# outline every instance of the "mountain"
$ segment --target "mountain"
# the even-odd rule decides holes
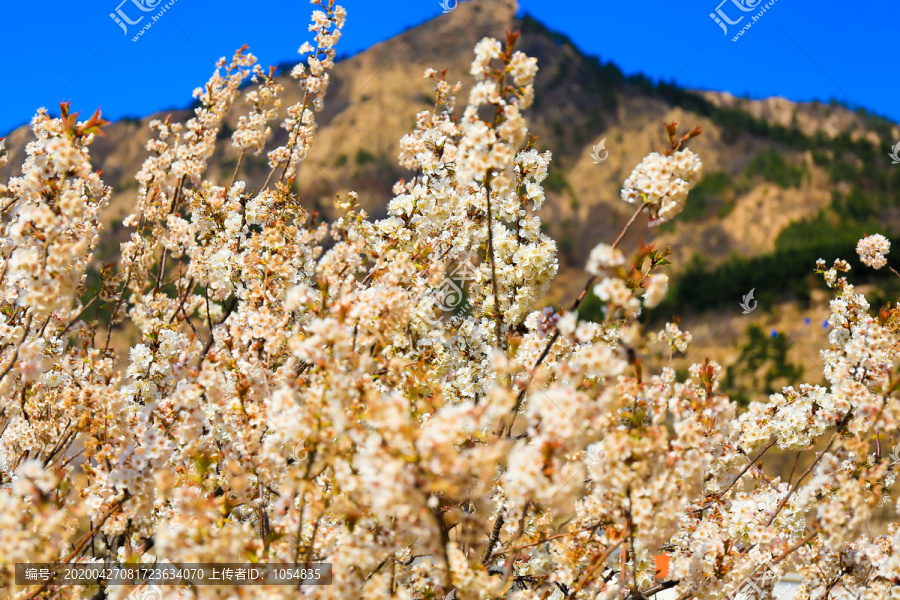
[[[506,31],[520,30],[518,49],[539,59],[535,104],[526,115],[540,147],[554,153],[543,220],[559,244],[562,268],[550,300],[567,304],[584,282],[582,266],[590,249],[599,241],[613,239],[629,216],[631,207],[618,200],[621,183],[646,153],[666,147],[663,122],[678,121],[683,131],[700,124],[705,132],[690,144],[704,162],[704,180],[691,194],[685,213],[659,230],[635,227],[625,245],[645,241],[672,248],[674,285],[664,309],[684,313],[709,342],[704,352],[725,357],[739,354],[748,325],[787,330],[783,320],[803,322],[804,314],[821,324],[823,295],[809,279],[816,258],[852,258],[855,241],[864,231],[900,231],[900,166],[892,166],[887,152],[900,136],[900,127],[884,119],[834,103],[796,103],[780,98],[748,101],[725,93],[688,90],[641,76],[625,76],[617,66],[582,53],[571,41],[527,16],[518,19],[515,0],[470,0],[450,12],[339,62],[334,68],[318,135],[295,184],[309,207],[328,214],[334,195],[356,190],[365,209],[382,216],[394,181],[408,175],[396,163],[400,137],[413,129],[416,112],[432,109],[432,85],[421,76],[426,68],[447,69],[447,80],[463,82],[462,105],[472,82],[468,73],[474,44],[486,35],[504,40]],[[166,117],[163,113],[111,123],[91,148],[95,162],[115,191],[106,217],[114,234],[100,254],[112,257],[127,233],[120,222],[134,204],[137,188],[134,177],[144,159],[149,119]],[[209,171],[212,178],[230,180],[238,155],[227,141],[245,105],[242,99],[227,121]],[[10,163],[0,174],[4,180],[19,168],[30,133],[24,126],[9,135]],[[250,190],[261,186],[267,174],[265,155],[245,157],[241,172]],[[762,310],[734,324],[742,295],[754,288]],[[300,90],[282,68],[285,107],[299,100]],[[608,158],[596,165],[590,152],[603,140]],[[886,299],[897,289],[880,278],[872,278]],[[281,144],[287,133],[277,128],[269,146]],[[814,354],[823,341],[820,334],[803,354]],[[173,119],[185,120],[188,109],[172,112]]]

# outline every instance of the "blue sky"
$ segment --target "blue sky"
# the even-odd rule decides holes
[[[900,121],[900,82],[897,77],[900,3],[884,0],[862,4],[832,1],[777,0],[737,42],[730,40],[769,0],[685,0],[570,1],[520,0],[520,9],[570,37],[583,51],[617,63],[626,73],[642,72],[655,79],[672,80],[692,88],[722,90],[755,98],[778,95],[794,100],[839,99]],[[7,2],[0,6],[0,17],[10,58],[0,91],[0,136],[28,120],[39,106],[56,107],[59,100],[72,100],[74,109],[88,114],[100,105],[106,117],[139,116],[189,103],[191,90],[207,80],[215,58],[229,54],[245,42],[265,65],[294,60],[304,38],[312,5],[303,0],[216,0],[179,0],[135,43],[109,17],[122,0],[90,0],[74,4],[68,0],[43,0],[39,2]],[[339,51],[344,55],[355,53],[443,12],[438,0],[344,0],[349,16]],[[709,17],[718,8],[732,21],[745,16],[739,24],[730,26],[728,35]],[[163,5],[169,0],[126,0],[121,9],[134,21],[139,13],[131,1]],[[757,7],[751,12],[740,12],[734,2]]]

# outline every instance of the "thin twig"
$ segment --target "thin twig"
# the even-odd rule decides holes
[[[19,348],[28,336],[33,313],[28,313],[24,327],[24,331],[22,339],[16,347],[9,363],[0,374],[0,383],[4,379],[16,363],[18,356]]]
[[[492,554],[491,559],[507,554],[511,552],[518,551],[540,545],[551,541],[557,539],[596,529],[604,525],[600,524],[596,524],[594,525],[577,530],[550,536],[539,541],[508,549],[501,552],[496,552]]]
[[[496,348],[503,350],[502,335],[502,314],[500,310],[499,293],[496,272],[496,255],[493,240],[493,222],[491,202],[491,173],[489,172],[485,178],[485,185],[487,209],[488,254],[491,270],[492,292],[494,301]]]
[[[64,563],[68,565],[80,553],[90,539],[91,540],[105,523],[107,519],[120,509],[123,503],[130,497],[126,492],[126,496],[117,501],[95,527],[89,533],[85,535]],[[32,600],[47,588],[50,583],[50,581],[44,583],[36,590],[27,596],[27,600]]]
[[[69,371],[53,354],[49,354],[50,358],[71,378],[73,382],[79,389],[83,389],[79,381],[75,378],[74,374]]]
[[[213,330],[211,325],[210,337],[209,341],[206,343],[196,364],[195,370],[199,370],[200,367],[215,340]],[[218,325],[224,323],[233,311],[238,302],[238,297],[235,295],[223,318],[216,324]],[[211,316],[209,320],[211,324]]]
[[[592,577],[595,571],[604,564],[607,558],[620,546],[625,542],[626,538],[624,537],[600,555],[596,556],[580,581],[572,590],[567,597],[569,600],[574,599],[577,594]]]
[[[753,458],[735,478],[728,487],[717,495],[717,499],[721,499],[753,465],[757,461],[761,458],[763,454],[771,448],[777,441],[773,439],[755,458]]]
[[[233,186],[236,180],[237,175],[241,166],[246,150],[247,149],[242,149],[241,154],[240,152],[239,158],[236,165],[229,188]]]
[[[88,308],[99,298],[100,293],[99,290],[95,296],[87,303],[75,317],[71,319],[69,323],[65,328],[58,336],[58,337],[62,338],[68,331],[81,317]]]
[[[492,557],[493,549],[498,541],[504,520],[503,518],[502,509],[497,516],[490,536],[488,545],[482,557],[482,564],[488,565]]]
[[[194,283],[194,279],[190,278],[185,288],[185,293],[181,297],[179,305],[176,309],[169,321],[170,324],[174,322],[179,312],[183,312],[183,307],[186,300],[187,296],[191,294],[196,286]]]
[[[781,501],[765,526],[767,527],[771,526],[781,509],[784,507],[791,496],[797,489],[803,480],[812,470],[819,461],[830,448],[837,437],[838,433],[832,434],[832,436],[827,445],[799,478],[797,482]]]
[[[818,535],[818,532],[816,531],[779,556],[771,561],[773,565],[783,560],[788,556],[801,547],[806,544],[811,540]]]
[[[533,366],[530,374],[527,380],[518,394],[516,402],[512,411],[512,417],[506,435],[511,436],[517,413],[533,379],[534,373],[546,358],[555,343],[560,336],[558,326],[556,326],[550,339]],[[615,248],[621,242],[628,230],[634,223],[641,212],[647,207],[647,203],[643,203],[635,212],[628,221],[616,239],[610,247]],[[571,307],[570,312],[576,311],[580,306],[592,284],[596,279],[596,275],[591,275],[588,279],[583,289]]]

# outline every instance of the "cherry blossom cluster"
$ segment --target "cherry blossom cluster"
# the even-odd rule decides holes
[[[867,266],[877,269],[884,267],[887,263],[886,255],[890,252],[890,241],[884,236],[880,234],[874,234],[861,239],[858,243],[856,250],[862,262]]]
[[[0,346],[0,586],[5,597],[126,599],[131,590],[122,586],[13,585],[15,562],[331,562],[334,585],[302,588],[310,598],[505,599],[648,598],[670,588],[686,599],[730,599],[764,571],[763,594],[788,570],[802,573],[802,598],[825,599],[834,589],[886,598],[900,585],[899,530],[872,537],[864,527],[891,496],[900,444],[900,405],[895,398],[900,338],[844,277],[848,263],[817,264],[833,292],[828,349],[822,353],[824,385],[797,384],[743,410],[720,390],[721,365],[705,359],[678,373],[669,362],[693,342],[673,315],[660,331],[648,331],[640,316],[665,300],[668,249],[618,247],[626,231],[645,210],[657,222],[677,215],[700,172],[700,161],[667,124],[671,147],[642,161],[622,190],[637,210],[617,240],[591,251],[585,288],[568,310],[548,306],[544,297],[557,270],[556,243],[541,230],[551,156],[529,135],[523,112],[533,102],[537,62],[516,49],[517,35],[479,41],[469,74],[475,78],[465,109],[455,111],[460,86],[431,68],[436,102],[400,142],[398,161],[410,173],[395,184],[385,218],[371,219],[352,192],[336,199],[330,222],[314,219],[291,184],[315,134],[314,111],[321,109],[346,12],[329,0],[317,0],[304,62],[292,71],[305,93],[283,118],[289,142],[269,152],[270,178],[257,190],[241,179],[241,160],[227,181],[211,181],[206,172],[224,119],[244,92],[247,107],[230,142],[239,153],[263,151],[281,103],[282,86],[243,49],[219,62],[188,122],[153,121],[135,211],[124,223],[133,230],[117,261],[86,277],[100,231],[98,213],[111,193],[91,165],[88,147],[102,122],[38,113],[22,175],[1,188]],[[295,598],[295,587],[160,586],[162,598]],[[775,446],[797,457],[796,471],[785,477],[768,468],[762,457]],[[577,310],[588,293],[604,308],[594,322],[580,317]],[[452,312],[438,300],[452,278],[462,300]]]
[[[631,204],[647,203],[652,225],[659,224],[672,219],[683,210],[688,193],[699,179],[702,166],[699,158],[687,148],[668,155],[662,155],[654,152],[647,156],[632,172],[626,180],[621,193],[622,200]]]

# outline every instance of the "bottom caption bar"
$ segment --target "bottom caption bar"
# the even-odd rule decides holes
[[[15,584],[21,586],[40,584],[67,585],[137,585],[141,584],[164,585],[332,585],[332,565],[328,563],[305,563],[301,564],[283,563],[180,563],[157,562],[144,564],[98,563],[16,563],[15,568]]]

